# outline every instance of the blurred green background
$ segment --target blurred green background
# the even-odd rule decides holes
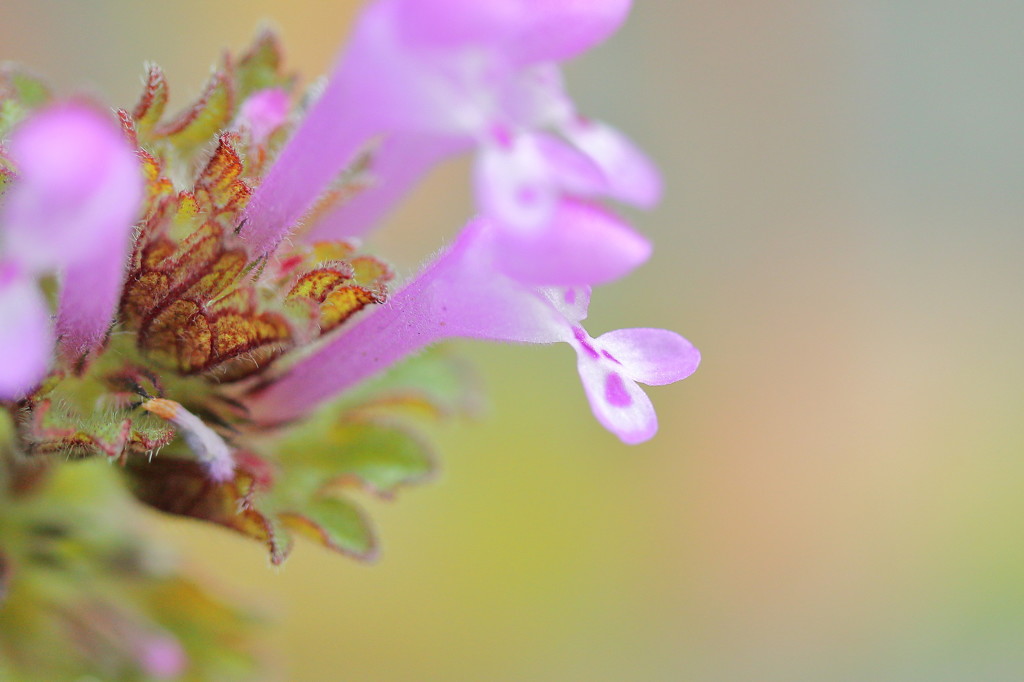
[[[441,429],[444,470],[435,482],[373,507],[384,545],[383,559],[368,567],[302,544],[282,571],[270,569],[261,548],[216,529],[154,519],[202,573],[278,619],[267,635],[285,680],[851,680],[1024,680],[1024,358],[1021,308],[1024,194],[1024,3],[1005,1],[643,0],[618,36],[567,69],[580,109],[615,123],[651,152],[665,173],[668,194],[660,208],[635,220],[658,246],[650,265],[596,294],[589,327],[594,334],[622,326],[664,326],[682,332],[704,351],[704,366],[685,383],[651,391],[663,424],[658,438],[640,447],[623,447],[591,419],[568,348],[463,347],[479,366],[492,403],[484,418]],[[86,91],[122,107],[134,103],[146,59],[169,72],[173,105],[194,97],[222,47],[242,48],[264,18],[283,32],[291,63],[309,78],[327,70],[354,14],[355,4],[318,0],[143,3],[126,0],[4,0],[0,8],[2,54],[50,77],[65,93]],[[469,215],[466,166],[460,163],[438,172],[376,239],[379,251],[408,273]]]

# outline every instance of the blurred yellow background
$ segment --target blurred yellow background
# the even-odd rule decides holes
[[[569,85],[583,111],[615,123],[651,152],[664,171],[668,194],[659,210],[635,218],[658,248],[649,266],[596,294],[589,327],[594,334],[622,326],[661,326],[678,330],[703,349],[704,366],[685,383],[651,391],[663,425],[653,442],[627,449],[592,421],[567,348],[462,347],[478,364],[492,402],[485,418],[442,428],[443,473],[435,482],[372,506],[385,549],[379,563],[364,567],[304,543],[281,571],[269,569],[261,547],[196,523],[155,521],[201,571],[278,619],[266,637],[280,652],[280,676],[290,680],[696,680],[958,680],[1024,680],[1024,319],[1021,314],[1024,187],[1024,4],[1011,2],[746,0],[642,0],[619,35],[569,68]],[[326,72],[357,5],[320,0],[141,3],[128,0],[4,0],[0,8],[1,57],[25,63],[69,93],[86,91],[122,107],[134,103],[146,59],[165,67],[178,105],[195,95],[222,48],[242,48],[264,19],[281,29],[292,65],[308,77]],[[436,175],[373,242],[407,274],[469,216],[466,165],[457,163]]]

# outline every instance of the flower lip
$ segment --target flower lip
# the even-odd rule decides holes
[[[686,339],[668,330],[643,328],[614,330],[593,339],[578,325],[574,330],[574,347],[577,353],[577,367],[593,413],[600,423],[629,445],[649,440],[657,432],[657,417],[651,401],[637,384],[660,385],[684,379],[695,371],[700,361],[700,354]]]
[[[536,234],[522,234],[495,221],[497,248],[495,257],[497,265],[504,273],[524,283],[546,286],[567,286],[600,284],[620,278],[649,259],[652,252],[651,243],[614,214],[595,204],[564,198],[557,203],[548,229]]]

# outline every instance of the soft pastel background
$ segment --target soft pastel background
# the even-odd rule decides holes
[[[1024,3],[1005,1],[642,0],[620,35],[569,69],[571,87],[584,110],[615,122],[651,151],[665,172],[668,190],[662,207],[636,222],[659,246],[650,266],[596,295],[591,331],[636,325],[667,326],[687,335],[704,350],[704,366],[684,384],[652,391],[663,422],[656,441],[630,450],[590,419],[567,348],[470,347],[493,401],[485,419],[443,429],[444,472],[434,483],[374,507],[386,551],[377,565],[362,566],[304,544],[281,572],[270,569],[259,547],[197,524],[154,521],[211,578],[279,619],[268,635],[290,680],[810,680],[1024,680],[1024,324],[1021,307],[1024,197]],[[122,106],[134,102],[145,59],[166,67],[178,105],[196,93],[221,47],[241,48],[264,18],[282,29],[292,64],[310,76],[327,70],[355,6],[321,0],[140,3],[129,0],[4,0],[0,8],[2,54],[48,75],[67,92],[84,89]],[[376,242],[407,273],[468,215],[464,165],[439,173]]]

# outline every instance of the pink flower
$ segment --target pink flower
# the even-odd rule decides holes
[[[249,96],[242,104],[237,117],[236,126],[241,129],[247,130],[257,145],[263,144],[271,134],[287,121],[291,103],[287,92],[279,88],[267,88],[256,92]]]
[[[339,171],[373,139],[382,138],[369,172],[375,184],[319,221],[311,236],[320,240],[363,234],[437,162],[469,149],[477,149],[475,184],[480,211],[491,219],[512,251],[545,250],[549,245],[578,241],[578,212],[563,206],[570,201],[606,196],[646,207],[656,202],[661,184],[652,164],[616,130],[579,118],[563,88],[556,62],[574,56],[613,33],[628,12],[629,0],[538,2],[507,0],[482,3],[469,0],[380,0],[365,10],[331,80],[253,197],[242,233],[257,254],[269,252],[296,224]],[[593,284],[617,278],[643,262],[649,253],[648,242],[611,213],[590,213],[587,225],[600,218],[606,238],[589,247],[608,268],[591,270],[572,284]],[[532,284],[558,284],[568,279],[565,269],[546,269],[535,264],[527,277]]]
[[[38,112],[15,130],[9,145],[9,157],[16,168],[16,178],[0,204],[0,311],[6,312],[4,330],[0,335],[0,399],[16,398],[28,391],[43,377],[49,362],[53,337],[47,307],[35,283],[40,276],[57,273],[61,284],[56,330],[64,350],[74,354],[86,353],[103,341],[120,295],[130,234],[138,212],[143,190],[143,180],[135,154],[113,119],[82,103],[65,103]]]
[[[569,343],[577,353],[579,373],[597,420],[627,443],[639,443],[653,436],[658,426],[652,404],[636,383],[667,384],[688,377],[699,365],[699,352],[677,333],[656,329],[618,330],[593,339],[580,326],[589,305],[589,287],[546,288],[531,286],[497,272],[493,262],[500,250],[500,230],[491,221],[479,220],[465,228],[456,243],[382,306],[353,324],[318,351],[296,364],[284,375],[250,397],[248,403],[254,417],[273,423],[295,418],[432,343],[455,337],[521,343]]]

